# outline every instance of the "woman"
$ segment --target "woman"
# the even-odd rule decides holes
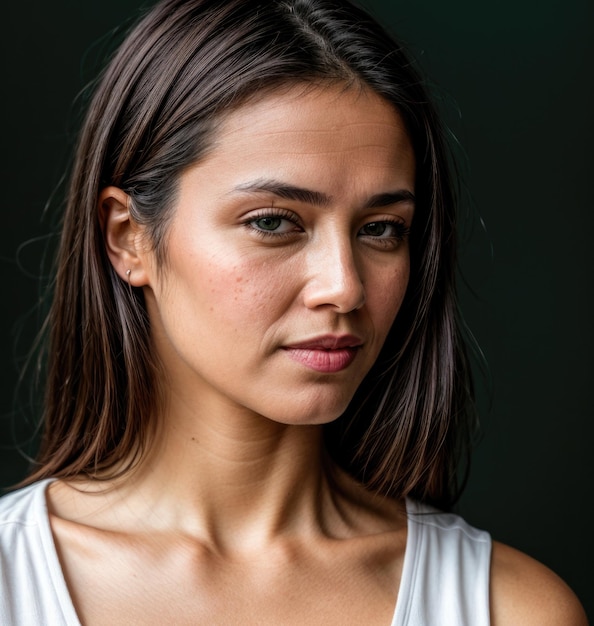
[[[268,624],[584,624],[585,616],[573,594],[548,570],[445,512],[457,496],[456,468],[472,427],[470,378],[457,324],[454,290],[454,198],[439,124],[419,79],[402,50],[367,16],[342,0],[274,0],[260,5],[244,0],[166,0],[155,6],[129,35],[101,77],[81,133],[65,212],[51,315],[44,440],[27,487],[4,498],[0,506],[2,565],[1,622],[11,624],[249,623]]]

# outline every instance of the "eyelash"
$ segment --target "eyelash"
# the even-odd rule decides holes
[[[277,240],[288,237],[292,237],[299,231],[292,229],[287,232],[278,232],[274,230],[265,230],[255,227],[254,223],[260,220],[268,218],[285,220],[293,224],[295,227],[300,228],[298,220],[294,214],[286,210],[269,208],[253,214],[247,219],[242,222],[244,226],[257,235],[263,238],[273,238]],[[359,234],[366,227],[377,224],[385,225],[394,229],[396,233],[395,236],[385,237],[370,235],[360,235],[373,241],[373,245],[380,246],[386,248],[393,248],[410,235],[410,228],[405,225],[403,221],[394,219],[384,219],[370,222],[364,225],[359,231]]]

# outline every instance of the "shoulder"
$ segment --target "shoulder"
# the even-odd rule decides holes
[[[505,626],[509,624],[522,624],[526,626],[587,626],[588,622],[584,611],[578,599],[568,586],[552,571],[537,561],[519,551],[498,542],[493,542],[491,570],[491,612],[492,626]]]

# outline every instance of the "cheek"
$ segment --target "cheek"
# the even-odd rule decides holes
[[[232,332],[240,331],[245,327],[266,329],[276,316],[291,306],[295,290],[292,283],[295,277],[283,264],[249,259],[242,260],[236,256],[228,261],[224,258],[207,261],[203,266],[204,270],[194,283],[193,287],[203,310],[207,306],[209,314],[214,315],[221,324],[229,325],[228,330]]]
[[[410,267],[408,262],[402,264],[388,273],[381,275],[377,275],[373,278],[368,291],[367,298],[367,302],[370,313],[375,319],[375,327],[380,330],[385,338],[395,320],[404,298],[408,285],[410,271]]]

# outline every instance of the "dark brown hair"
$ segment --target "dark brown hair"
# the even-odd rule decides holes
[[[339,464],[373,490],[395,497],[410,495],[448,508],[457,493],[456,471],[460,451],[465,449],[472,421],[470,377],[459,330],[454,289],[455,257],[454,197],[442,129],[421,80],[404,51],[372,18],[345,0],[165,0],[156,4],[129,34],[101,76],[83,125],[72,171],[58,257],[53,302],[48,322],[49,336],[44,432],[36,467],[28,482],[47,476],[70,477],[81,474],[104,479],[130,470],[152,440],[159,401],[158,368],[150,349],[150,330],[141,290],[131,289],[116,275],[107,258],[97,212],[97,196],[103,187],[114,184],[130,194],[133,219],[147,227],[160,260],[165,261],[164,237],[175,200],[178,178],[184,169],[204,157],[212,143],[217,123],[225,114],[248,100],[287,86],[333,82],[369,87],[400,111],[417,157],[417,208],[411,238],[411,278],[405,301],[379,358],[343,416],[326,427],[326,447]]]

